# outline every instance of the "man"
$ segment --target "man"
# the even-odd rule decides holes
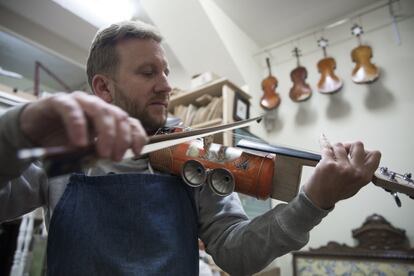
[[[146,133],[152,134],[165,123],[169,96],[171,89],[167,78],[169,70],[164,51],[160,45],[161,37],[153,27],[137,22],[122,22],[100,31],[92,44],[87,66],[88,80],[96,96],[90,96],[79,92],[47,98],[7,112],[0,120],[0,156],[2,165],[0,169],[0,220],[12,219],[39,206],[44,206],[46,220],[49,224],[48,257],[48,269],[51,275],[116,275],[121,274],[144,275],[198,275],[197,237],[200,237],[218,265],[232,275],[246,275],[259,271],[277,257],[300,248],[308,242],[310,230],[322,220],[339,200],[350,197],[370,181],[381,157],[378,151],[366,151],[361,142],[331,145],[325,141],[322,146],[322,159],[299,195],[288,204],[281,204],[250,222],[242,209],[237,193],[223,198],[213,194],[207,187],[189,188],[176,177],[153,173],[145,157],[97,166],[84,173],[49,180],[37,163],[28,164],[15,159],[15,152],[22,147],[70,144],[81,146],[95,138],[98,157],[120,161],[126,149],[131,147],[137,156],[147,140]]]

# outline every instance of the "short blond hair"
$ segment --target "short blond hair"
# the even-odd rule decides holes
[[[116,72],[119,61],[118,55],[116,51],[116,47],[117,43],[123,40],[132,38],[141,39],[153,39],[160,44],[163,38],[155,27],[140,21],[124,21],[112,25],[97,32],[95,37],[92,42],[87,61],[87,70],[88,83],[93,91],[92,82],[93,77],[97,74],[105,74],[114,77]]]

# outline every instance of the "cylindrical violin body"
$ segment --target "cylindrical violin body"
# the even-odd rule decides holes
[[[298,66],[298,67],[294,69],[291,73],[291,79],[294,84],[290,91],[289,95],[292,100],[292,101],[297,102],[305,101],[311,97],[312,91],[310,87],[305,81],[307,77],[307,72],[306,68],[302,66]]]
[[[235,191],[255,197],[259,199],[266,199],[271,195],[275,164],[275,154],[267,153],[252,153],[244,151],[238,148],[230,147],[212,143],[209,147],[208,150],[204,149],[204,144],[200,139],[150,153],[150,163],[153,168],[159,171],[166,172],[176,175],[181,175],[184,163],[190,160],[195,160],[201,163],[205,168],[212,169],[222,168],[226,169],[232,173],[235,181]]]
[[[360,84],[365,83],[369,83],[375,81],[379,76],[379,69],[375,65],[371,63],[370,59],[371,59],[373,54],[372,52],[372,48],[366,45],[360,45],[352,50],[351,54],[352,60],[356,64],[352,72],[352,80],[356,83]]]
[[[338,91],[342,88],[343,84],[342,80],[337,76],[335,75],[334,71],[336,67],[336,63],[334,58],[330,57],[327,57],[320,60],[317,65],[318,70],[321,74],[321,77],[317,85],[319,93],[325,93],[323,94],[333,93]]]

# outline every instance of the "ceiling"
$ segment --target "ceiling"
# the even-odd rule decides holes
[[[277,42],[315,28],[331,24],[356,11],[362,8],[377,2],[385,2],[378,0],[285,0],[258,0],[254,1],[248,0],[213,0],[238,26],[262,48]]]
[[[5,32],[0,32],[0,66],[9,71],[17,72],[26,78],[22,80],[11,80],[4,77],[1,78],[1,82],[7,85],[15,87],[23,91],[33,91],[33,82],[30,81],[34,79],[35,62],[39,61],[53,72],[58,78],[63,79],[63,75],[66,84],[70,87],[77,88],[85,86],[86,81],[86,77],[84,72],[81,68],[38,48],[27,42]],[[40,70],[40,79],[44,85],[57,91],[64,91],[64,88],[55,80],[46,74],[44,70]]]
[[[232,21],[236,24],[261,48],[317,27],[332,23],[357,10],[376,2],[385,2],[381,0],[289,0],[199,0],[203,1],[214,1],[218,7],[224,11]],[[56,35],[86,55],[91,41],[98,29],[50,0],[34,0],[30,1],[22,0],[0,0],[0,9],[5,8]],[[64,61],[48,53],[43,53],[38,49],[30,48],[29,43],[19,42],[4,33],[0,38],[0,66],[8,70],[13,70],[22,74],[29,79],[33,78],[33,61],[41,59],[45,64],[52,66],[58,75],[70,76],[69,80],[65,78],[70,86],[77,88],[85,81],[84,72],[84,67],[74,64],[63,66],[59,63]],[[167,44],[167,53],[172,67],[180,66],[180,62]],[[151,18],[146,14],[145,10],[141,10],[136,16],[143,21],[152,22]],[[57,84],[50,81],[49,85],[55,88]],[[20,54],[16,49],[21,49],[24,54]],[[188,12],[185,7],[180,7],[183,11]],[[139,5],[140,0],[134,0]],[[177,36],[182,35],[178,31]]]

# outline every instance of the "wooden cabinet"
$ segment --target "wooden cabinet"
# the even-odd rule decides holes
[[[177,114],[177,107],[182,106],[188,109],[192,105],[202,96],[207,95],[214,97],[221,98],[220,103],[220,109],[219,116],[214,116],[213,118],[204,120],[195,124],[190,123],[188,126],[192,128],[201,128],[219,125],[229,123],[234,121],[234,109],[235,107],[234,102],[236,98],[241,99],[248,104],[250,100],[251,96],[234,84],[225,78],[220,78],[190,91],[182,93],[176,96],[174,96],[170,99],[169,110],[170,113],[181,118],[185,122],[186,113]],[[219,134],[214,137],[214,142],[223,144],[228,146],[233,145],[233,138],[231,133],[222,133],[224,134]],[[198,112],[204,106],[196,106]],[[193,115],[189,114],[191,118]],[[208,116],[204,117],[208,119]]]

